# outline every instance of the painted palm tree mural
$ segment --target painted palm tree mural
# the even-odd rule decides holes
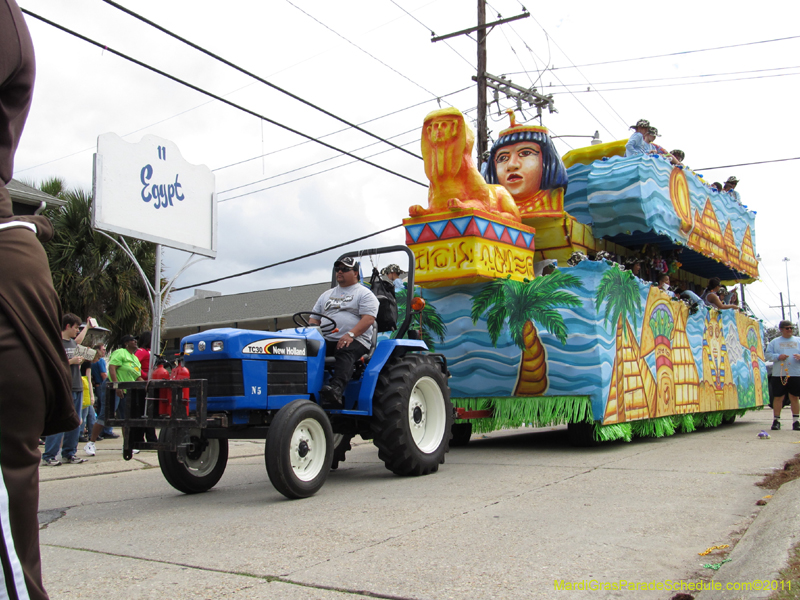
[[[604,325],[614,324],[616,329],[615,359],[612,371],[612,377],[603,420],[604,424],[623,422],[632,419],[650,417],[647,397],[655,397],[655,381],[649,367],[640,357],[640,349],[631,322],[635,323],[641,312],[641,293],[635,277],[631,272],[612,267],[603,276],[598,287],[595,298],[597,311],[605,302]]]
[[[520,282],[509,279],[495,280],[489,283],[474,297],[472,302],[471,317],[474,325],[487,312],[487,330],[495,347],[506,323],[513,342],[522,352],[519,371],[513,394],[517,396],[530,396],[543,394],[548,388],[546,350],[539,337],[534,321],[556,337],[562,344],[566,344],[567,328],[557,307],[577,307],[581,305],[580,299],[565,288],[583,288],[578,278],[557,270],[550,275],[538,277],[532,281]]]
[[[434,336],[440,342],[444,340],[447,328],[439,312],[430,302],[427,302],[421,314],[422,330],[422,338],[426,343],[431,351],[435,351],[435,347]],[[402,322],[405,317],[406,311],[407,298],[405,290],[402,292],[397,292],[396,297],[398,308],[398,322]],[[419,330],[420,326],[419,316],[413,318],[410,327],[413,330]],[[420,290],[415,285],[415,293]]]

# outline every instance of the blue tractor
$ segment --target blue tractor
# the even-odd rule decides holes
[[[370,352],[358,365],[344,393],[344,409],[323,410],[318,392],[330,377],[331,358],[326,359],[324,334],[338,327],[332,319],[309,312],[297,312],[293,318],[297,327],[274,332],[224,328],[193,334],[181,340],[181,350],[192,379],[181,381],[152,381],[115,385],[133,390],[126,396],[126,419],[109,421],[123,427],[125,435],[123,453],[129,459],[133,449],[156,449],[164,478],[176,489],[187,494],[209,491],[220,479],[228,461],[228,439],[265,439],[265,459],[268,476],[277,490],[290,499],[310,497],[322,487],[330,471],[343,461],[353,435],[373,440],[386,467],[397,475],[425,475],[436,471],[448,452],[454,415],[449,395],[447,362],[442,355],[431,353],[419,333],[410,326],[421,310],[413,311],[414,256],[406,246],[393,246],[346,254],[341,257],[404,251],[410,256],[405,318],[391,337],[378,341],[376,331]],[[143,441],[146,428],[161,430],[157,441]],[[309,326],[310,317],[321,322],[318,326]]]

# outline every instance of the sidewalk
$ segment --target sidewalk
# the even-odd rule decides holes
[[[92,457],[87,455],[84,451],[85,443],[79,443],[77,456],[88,459],[87,462],[77,465],[63,464],[57,467],[46,466],[42,463],[39,470],[40,482],[68,479],[76,477],[103,475],[159,467],[157,451],[140,451],[129,461],[124,460],[122,454],[123,439],[121,435],[116,439],[106,439],[96,442],[96,455]],[[240,458],[254,456],[263,456],[264,450],[264,440],[229,440],[229,458]],[[114,433],[122,433],[119,429]]]

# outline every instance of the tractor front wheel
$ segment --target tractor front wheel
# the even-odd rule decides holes
[[[189,439],[192,445],[187,449],[185,462],[179,462],[177,453],[164,450],[158,450],[158,459],[162,473],[169,484],[177,490],[187,494],[201,493],[213,488],[220,480],[225,470],[228,457],[228,439],[207,439],[199,429],[189,431]],[[162,436],[167,435],[166,430],[162,430]]]
[[[424,475],[437,471],[439,464],[444,463],[452,434],[453,412],[446,378],[436,358],[422,354],[408,354],[387,364],[381,372],[373,401],[373,419],[371,425],[375,443],[379,451],[379,456],[389,470],[398,475]]]
[[[270,481],[279,492],[290,499],[307,498],[316,493],[323,485],[330,470],[333,456],[333,432],[326,413],[315,403],[305,400],[294,400],[279,410],[269,429],[265,446],[265,462]]]

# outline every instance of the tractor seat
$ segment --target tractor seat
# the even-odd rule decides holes
[[[378,336],[377,326],[374,326],[370,349],[369,352],[360,358],[360,362],[364,365],[368,363],[376,348]],[[326,356],[324,360],[324,368],[328,370],[332,369],[335,364],[335,357],[331,356]]]

